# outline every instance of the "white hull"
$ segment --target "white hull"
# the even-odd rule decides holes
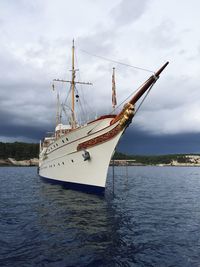
[[[40,156],[39,175],[45,178],[52,179],[57,181],[86,186],[97,187],[105,189],[107,173],[111,157],[116,146],[123,132],[123,129],[116,131],[114,136],[108,138],[101,142],[86,148],[90,155],[90,159],[85,161],[83,155],[85,150],[77,150],[78,145],[84,142],[107,135],[119,126],[118,122],[110,126],[111,119],[109,118],[100,121],[102,122],[97,121],[71,132],[57,140],[46,148],[46,155],[44,155],[44,149]],[[92,129],[94,130],[89,135],[85,134]]]

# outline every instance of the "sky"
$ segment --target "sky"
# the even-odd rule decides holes
[[[170,0],[166,1],[162,0],[76,0],[72,1],[64,0],[28,0],[0,0],[0,7],[0,115],[0,141],[5,142],[23,141],[28,142],[37,142],[44,137],[45,133],[54,130],[56,118],[56,92],[52,90],[51,83],[54,78],[70,79],[72,38],[75,40],[76,54],[77,80],[92,82],[92,86],[77,87],[81,103],[86,103],[84,109],[87,119],[111,112],[112,108],[111,95],[111,82],[112,68],[116,67],[116,87],[118,104],[122,103],[131,93],[133,93],[152,73],[102,59],[104,58],[153,71],[158,69],[167,61],[171,62],[164,71],[137,113],[118,146],[119,151],[135,154],[200,153],[200,87],[200,37],[199,32],[200,18],[199,14],[200,4],[199,0]],[[66,85],[60,84],[55,89],[60,92],[63,101],[68,92]]]

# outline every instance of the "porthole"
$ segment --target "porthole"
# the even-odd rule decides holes
[[[62,141],[64,143],[65,143],[63,139]]]

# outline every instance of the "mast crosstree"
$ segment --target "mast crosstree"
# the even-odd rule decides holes
[[[63,82],[70,83],[71,85],[70,89],[71,91],[71,123],[72,129],[75,129],[77,125],[75,114],[75,85],[78,84],[88,85],[92,85],[92,83],[88,82],[83,82],[74,80],[76,79],[76,71],[78,71],[78,69],[75,69],[75,59],[74,61],[75,56],[75,52],[74,39],[72,42],[72,67],[71,72],[72,70],[72,76],[71,80],[55,79],[53,79],[53,82]]]

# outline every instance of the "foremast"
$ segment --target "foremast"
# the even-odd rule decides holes
[[[136,94],[132,97],[130,101],[124,105],[124,107],[120,113],[111,121],[111,125],[118,121],[119,121],[119,124],[123,130],[124,127],[127,127],[131,122],[135,112],[135,106],[134,108],[135,103],[139,100],[146,91],[152,87],[159,78],[159,76],[169,63],[170,62],[166,62],[163,66],[144,83]]]

